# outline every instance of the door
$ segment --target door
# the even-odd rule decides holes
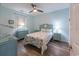
[[[70,51],[70,55],[75,55],[73,56],[79,55],[79,4],[73,4],[71,5],[70,14],[70,43],[72,47],[72,49]]]

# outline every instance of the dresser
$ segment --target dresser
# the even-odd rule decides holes
[[[0,38],[0,56],[16,56],[17,54],[17,39],[13,37],[9,36],[8,36],[3,39]]]
[[[61,34],[57,33],[54,33],[53,37],[55,39],[53,40],[62,41],[61,38]]]

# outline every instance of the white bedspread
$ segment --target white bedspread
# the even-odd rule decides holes
[[[39,31],[41,32],[36,32],[28,34],[27,33],[27,37],[33,37],[33,38],[45,41],[47,40],[48,42],[52,37],[53,33],[51,32],[45,32]]]
[[[45,32],[39,31],[41,32],[36,32],[28,34],[27,35],[25,38],[25,41],[24,41],[27,45],[29,43],[34,45],[38,47],[39,48],[41,48],[41,54],[43,54],[43,52],[47,49],[47,45],[48,43],[51,39],[53,35],[53,33],[51,32]]]

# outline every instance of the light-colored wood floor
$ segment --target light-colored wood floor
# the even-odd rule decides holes
[[[48,43],[48,49],[44,52],[43,56],[69,56],[70,55],[69,46],[67,43],[63,42],[56,41],[52,41]],[[24,47],[23,42],[23,40],[19,41],[18,40],[18,44],[17,55],[20,56],[41,56],[40,51],[41,53],[41,50],[34,46],[30,45],[25,45]]]

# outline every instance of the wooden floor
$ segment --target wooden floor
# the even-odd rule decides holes
[[[49,41],[48,48],[44,53],[43,56],[65,56],[69,56],[70,54],[69,49],[69,45],[67,43],[56,41],[51,41],[50,43]],[[30,45],[25,45],[24,47],[23,42],[23,40],[19,41],[18,40],[18,44],[17,55],[20,56],[42,56],[40,53],[41,53],[41,50],[34,46]]]

